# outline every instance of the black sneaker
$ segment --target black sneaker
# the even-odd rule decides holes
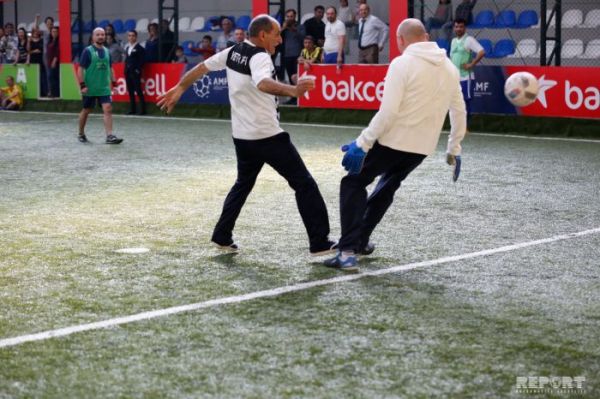
[[[358,252],[359,255],[367,256],[372,254],[373,253],[375,249],[375,245],[369,242],[365,246],[361,248]]]
[[[228,253],[235,253],[239,252],[239,248],[236,243],[232,243],[228,245],[223,245],[218,243],[214,241],[211,242],[217,247],[217,248],[223,252]]]
[[[78,137],[78,141],[82,143],[88,143],[87,136],[86,138],[85,134],[79,134]]]
[[[106,144],[119,144],[124,140],[113,135],[111,134],[106,137]]]
[[[315,246],[310,248],[310,254],[313,256],[320,256],[332,254],[337,252],[338,247],[338,243],[330,240],[329,240],[322,244],[323,245]]]

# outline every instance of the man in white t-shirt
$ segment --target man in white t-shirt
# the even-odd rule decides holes
[[[374,245],[369,242],[370,236],[393,202],[394,196],[403,181],[426,157],[434,152],[437,146],[446,115],[450,112],[451,131],[447,146],[447,162],[452,165],[459,161],[461,150],[460,144],[465,134],[466,124],[465,107],[460,88],[458,71],[447,57],[446,52],[430,41],[422,22],[416,19],[405,19],[397,29],[398,47],[402,55],[392,61],[387,71],[380,109],[356,140],[342,148],[346,153],[341,164],[350,172],[342,179],[340,189],[341,235],[338,255],[326,261],[325,265],[345,270],[357,270],[357,255],[368,255],[374,251]],[[366,189],[379,175],[378,183],[368,197]]]
[[[346,35],[346,29],[344,23],[337,18],[337,12],[335,7],[329,6],[326,11],[325,40],[323,48],[324,52],[324,64],[337,64],[339,67],[344,61],[344,50]]]
[[[247,197],[250,193],[263,166],[267,164],[284,177],[295,192],[297,205],[308,234],[311,254],[320,255],[333,252],[334,243],[328,237],[330,231],[327,209],[316,183],[290,139],[289,134],[279,126],[277,96],[298,97],[315,87],[314,79],[300,78],[295,86],[284,84],[275,80],[275,70],[271,57],[281,40],[279,23],[273,18],[264,14],[253,18],[248,30],[249,39],[212,56],[185,74],[178,84],[158,99],[158,104],[163,111],[171,112],[183,93],[196,81],[208,72],[226,69],[231,107],[233,139],[236,151],[238,176],[225,201],[222,213],[212,235],[212,242],[221,249],[230,252],[238,252],[238,247],[233,240],[233,228]]]
[[[452,62],[458,69],[460,73],[461,86],[466,107],[467,113],[467,121],[470,121],[471,111],[471,101],[474,95],[475,77],[473,70],[475,65],[485,56],[485,51],[479,42],[473,37],[466,33],[466,20],[457,18],[454,22],[454,30],[456,37],[452,40],[450,54],[450,58]],[[473,58],[473,53],[476,56]]]

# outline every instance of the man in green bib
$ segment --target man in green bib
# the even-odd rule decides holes
[[[92,34],[92,40],[93,44],[85,48],[82,53],[80,59],[80,66],[77,73],[80,84],[83,101],[83,108],[79,117],[79,141],[83,143],[88,142],[85,132],[86,123],[89,115],[97,103],[102,107],[104,118],[104,124],[107,144],[119,144],[124,140],[114,135],[112,129],[113,122],[112,115],[112,87],[115,83],[114,73],[108,49],[103,46],[105,39],[105,31],[101,28],[95,28]]]
[[[456,37],[452,40],[450,54],[451,61],[458,69],[460,73],[460,82],[467,112],[467,124],[470,119],[471,113],[471,101],[474,95],[475,79],[473,70],[475,65],[485,56],[485,51],[478,41],[473,37],[466,33],[466,20],[457,18],[454,22],[454,30]],[[476,54],[474,59],[472,53]]]

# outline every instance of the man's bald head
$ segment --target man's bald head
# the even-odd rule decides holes
[[[397,30],[398,43],[400,51],[402,51],[411,44],[419,42],[429,41],[429,37],[423,24],[420,20],[412,18],[408,18],[401,22]]]

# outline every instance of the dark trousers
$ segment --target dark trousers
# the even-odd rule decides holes
[[[346,176],[341,180],[340,195],[340,206],[342,230],[342,234],[339,244],[340,250],[349,251],[358,251],[367,244],[370,236],[393,201],[394,195],[401,183],[423,160],[427,156],[420,154],[410,153],[396,150],[383,146],[376,142],[372,149],[368,153],[360,174]],[[376,187],[368,198],[366,187],[373,182],[376,177],[382,175]]]
[[[60,67],[58,64],[55,68],[49,67],[49,92],[50,96],[55,97],[59,97],[60,95]]]
[[[46,68],[43,62],[41,62],[37,65],[39,65],[39,70],[40,92],[40,97],[46,97],[48,94],[48,82]]]
[[[131,70],[126,72],[126,84],[129,95],[130,101],[130,111],[136,113],[136,102],[135,98],[136,92],[140,99],[141,112],[145,114],[146,110],[145,101],[141,81],[141,72],[136,72],[135,70]]]
[[[359,49],[358,63],[363,64],[379,64],[379,48],[377,44],[369,46]]]
[[[293,84],[292,79],[292,75],[297,74],[298,66],[298,60],[297,62],[298,57],[283,57],[283,66],[288,76],[288,81],[292,84]]]
[[[330,229],[326,206],[317,185],[291,141],[288,133],[283,132],[275,136],[259,140],[246,140],[234,139],[237,161],[238,176],[235,183],[226,197],[221,216],[213,232],[212,241],[222,245],[228,245],[232,243],[232,234],[235,223],[247,198],[251,191],[264,164],[268,164],[285,179],[294,191],[299,212],[307,231],[311,248],[321,246],[327,242]]]

